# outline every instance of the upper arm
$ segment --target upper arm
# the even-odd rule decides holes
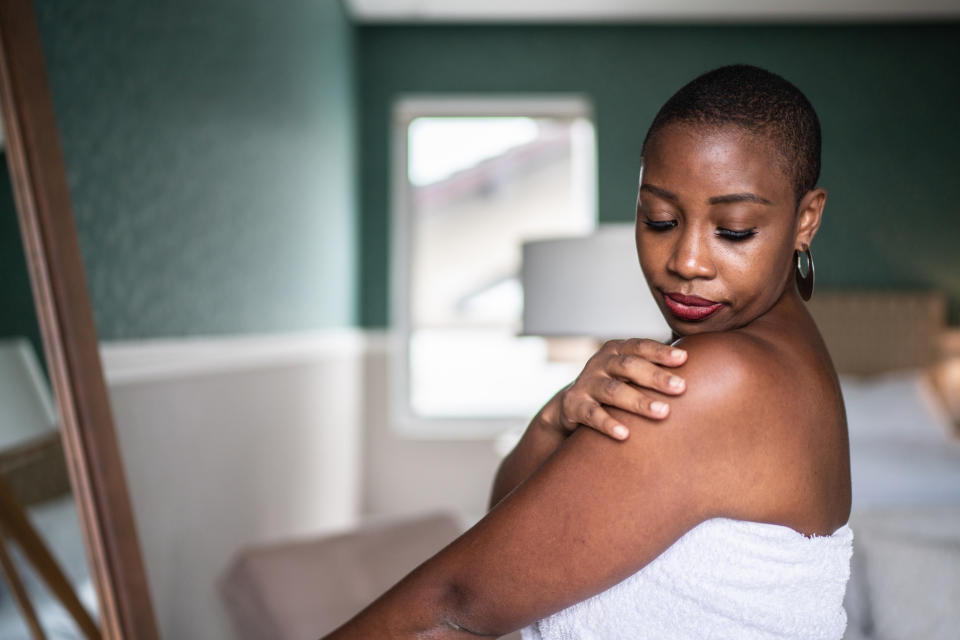
[[[749,429],[736,429],[736,409],[751,381],[741,360],[713,347],[692,350],[682,375],[689,381],[686,395],[671,399],[671,417],[657,423],[631,414],[617,414],[631,426],[631,438],[620,443],[589,429],[578,429],[530,478],[509,495],[477,525],[420,569],[421,578],[448,581],[457,595],[456,619],[461,625],[479,632],[505,632],[543,617],[606,589],[645,566],[685,533],[705,519],[734,512],[745,481],[744,466],[754,438]]]

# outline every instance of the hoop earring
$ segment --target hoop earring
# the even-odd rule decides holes
[[[799,293],[801,297],[804,301],[808,301],[812,296],[814,285],[814,264],[811,251],[808,245],[804,245],[802,250],[795,250],[796,268],[795,277]],[[806,255],[808,265],[806,274],[804,277],[801,267],[801,255]]]

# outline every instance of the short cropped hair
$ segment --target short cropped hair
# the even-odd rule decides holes
[[[653,135],[671,123],[711,126],[736,125],[752,133],[766,135],[774,144],[781,157],[786,175],[792,179],[797,202],[809,191],[816,187],[821,165],[821,130],[818,117],[811,103],[799,89],[781,76],[754,66],[739,64],[719,68],[699,76],[677,91],[661,108],[655,117],[643,142],[644,152]]]

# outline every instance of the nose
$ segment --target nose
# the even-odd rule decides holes
[[[677,235],[677,240],[667,265],[667,269],[684,279],[704,278],[709,279],[716,275],[716,268],[709,253],[709,241],[693,225],[689,225]]]

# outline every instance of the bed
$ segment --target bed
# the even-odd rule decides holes
[[[850,435],[853,505],[850,523],[855,535],[851,574],[845,605],[848,613],[847,640],[934,640],[958,638],[960,590],[960,440],[931,380],[931,371],[940,356],[940,341],[944,331],[945,307],[942,296],[925,293],[840,293],[815,296],[810,305],[829,347],[841,379]]]

